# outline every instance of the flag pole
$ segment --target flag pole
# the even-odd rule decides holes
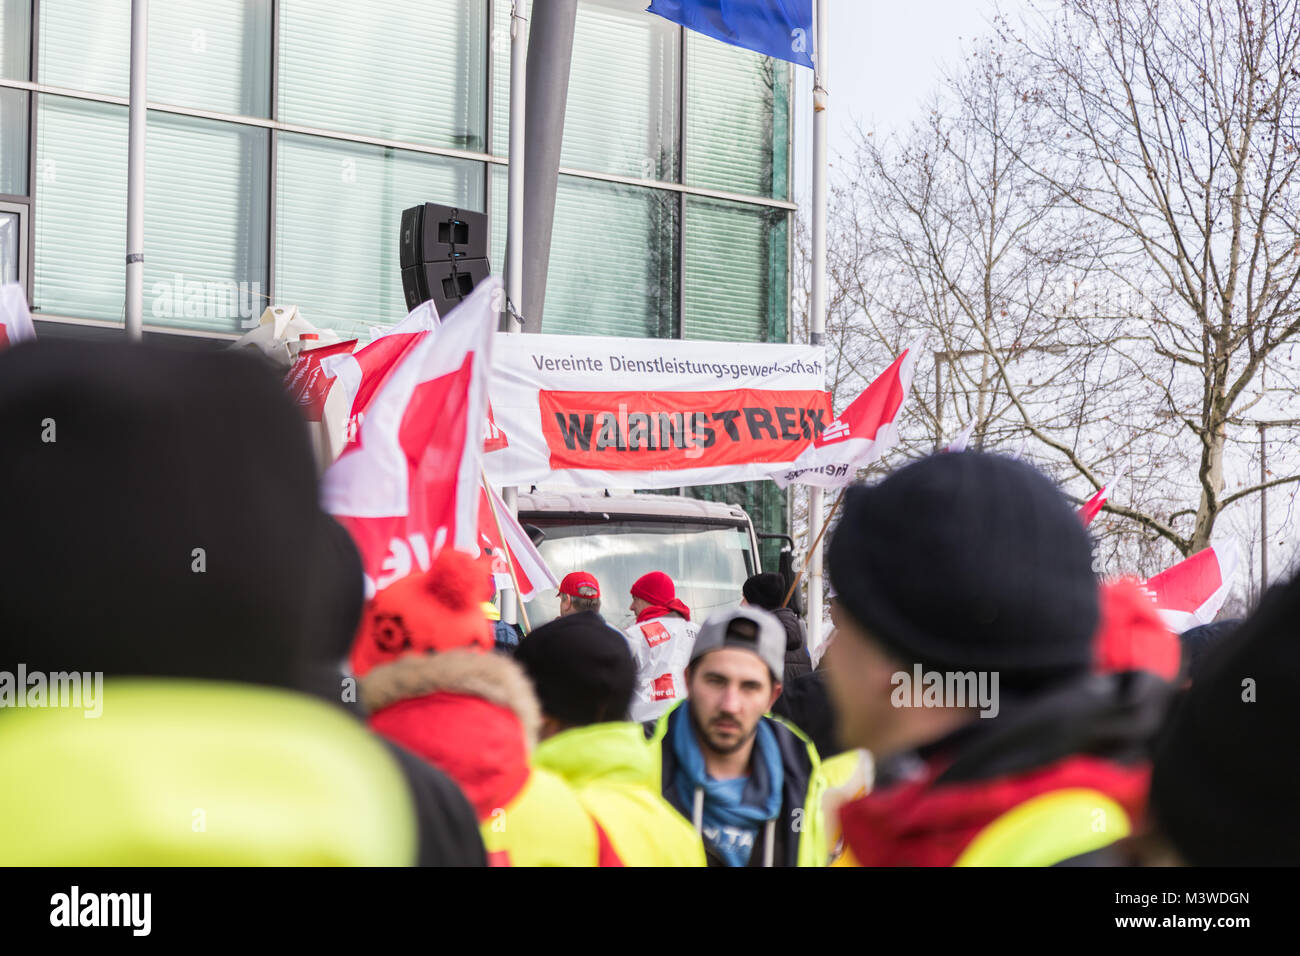
[[[826,71],[827,65],[827,5],[825,0],[815,0],[812,173],[811,256],[812,285],[810,307],[810,345],[824,346],[826,308],[827,166],[828,168]],[[823,493],[821,488],[811,488],[809,494],[808,536],[813,542],[806,557],[805,566],[810,578],[807,620],[810,633],[814,627],[820,628],[822,613],[822,588],[823,566],[820,543],[829,520],[823,521]]]
[[[488,503],[505,557],[518,609],[522,617],[525,633],[531,632],[531,628],[522,597],[509,545],[504,533],[493,495],[485,473],[481,469],[481,479]],[[508,619],[505,623],[515,623]]]
[[[787,607],[804,573],[808,568],[814,552],[820,553],[818,549],[826,529],[830,524],[843,499],[846,489],[841,490],[836,499],[828,516],[820,529],[816,538],[805,560],[804,565],[796,575],[782,603],[781,607]],[[820,600],[818,600],[818,610],[820,611]],[[814,620],[811,616],[809,620]]]
[[[523,0],[512,0],[510,19],[510,69],[509,132],[507,178],[506,281],[506,314],[503,329],[509,332],[522,332],[521,310],[523,298],[523,243],[524,221],[526,72],[528,35]],[[517,489],[511,486],[503,488],[503,502],[517,516]],[[511,602],[502,615],[508,624],[515,624],[515,602]],[[522,611],[523,605],[521,599],[517,605]],[[523,621],[527,625],[526,612]]]

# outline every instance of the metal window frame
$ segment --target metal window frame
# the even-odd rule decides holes
[[[31,202],[25,197],[17,197],[0,194],[0,214],[15,213],[18,217],[18,257],[17,270],[18,280],[29,302],[31,297],[30,284],[30,263],[32,258],[29,237],[29,225],[32,213]]]

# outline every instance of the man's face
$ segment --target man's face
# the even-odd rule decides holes
[[[630,607],[633,614],[638,614],[646,608],[652,606],[649,602],[639,597],[632,596],[632,598]]]
[[[891,742],[897,738],[899,731],[897,724],[906,719],[907,711],[892,706],[893,675],[905,666],[894,659],[848,614],[840,613],[836,626],[836,637],[826,650],[826,677],[832,702],[837,712],[840,742],[847,747],[864,747],[880,758],[892,752]]]
[[[759,657],[751,652],[735,648],[722,648],[706,654],[692,664],[688,680],[688,703],[703,745],[718,754],[732,753],[750,741],[756,733],[759,720],[771,707],[779,696],[782,684],[773,683],[771,673]]]

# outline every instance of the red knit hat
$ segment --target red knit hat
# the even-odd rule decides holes
[[[491,576],[484,562],[447,547],[438,553],[428,572],[409,575],[376,594],[366,607],[350,660],[353,672],[361,677],[378,665],[411,653],[427,653],[457,649],[489,652],[494,646],[493,630],[483,611],[482,603],[492,597]]]
[[[654,571],[646,574],[635,581],[631,588],[631,595],[649,602],[653,605],[676,611],[688,620],[690,619],[690,609],[676,597],[674,583],[668,575],[661,571]]]

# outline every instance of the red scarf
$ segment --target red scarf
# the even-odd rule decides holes
[[[637,614],[636,620],[638,624],[655,618],[666,616],[671,613],[677,613],[686,620],[690,621],[690,609],[678,599],[674,598],[665,606],[650,605]]]

